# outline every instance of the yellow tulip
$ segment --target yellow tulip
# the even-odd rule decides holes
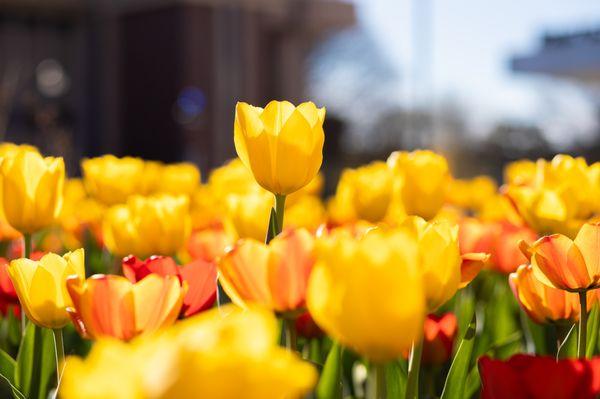
[[[395,174],[400,198],[404,206],[406,214],[420,216],[426,219],[432,219],[442,207],[446,197],[446,193],[450,179],[450,174],[447,161],[443,156],[427,150],[417,150],[419,151],[407,152],[397,151],[392,153],[387,160],[388,165]]]
[[[348,201],[354,209],[352,213],[360,219],[373,223],[377,223],[384,219],[387,213],[392,200],[393,190],[393,175],[385,162],[377,161],[355,169],[348,169],[344,171],[343,177],[340,181],[337,190],[336,195],[340,195],[340,199],[338,203]]]
[[[129,157],[119,158],[112,155],[106,155],[98,158],[84,159],[81,163],[84,183],[90,195],[99,201],[107,205],[111,205],[124,203],[130,195],[140,193],[142,187],[145,170],[145,165],[142,159]]]
[[[322,152],[324,140],[323,123],[325,116],[325,108],[318,109],[312,102],[303,103],[296,107],[287,101],[271,101],[264,109],[241,102],[237,103],[234,128],[234,140],[237,153],[244,164],[253,174],[257,182],[265,189],[275,194],[282,195],[290,194],[304,187],[318,174],[322,161]]]
[[[505,183],[509,184],[524,185],[532,185],[536,178],[537,170],[536,162],[526,159],[515,161],[506,165],[504,169],[504,179]]]
[[[422,333],[425,313],[425,299],[423,283],[418,268],[418,245],[413,236],[404,230],[385,230],[378,228],[367,232],[362,238],[356,239],[349,234],[338,233],[321,238],[317,244],[317,261],[310,276],[307,294],[308,309],[316,322],[333,338],[375,362],[385,362],[399,357],[408,351],[414,341],[418,341]]]
[[[267,234],[270,213],[273,205],[273,197],[268,192],[260,192],[248,193],[244,195],[230,195],[226,198],[226,202],[228,219],[233,226],[239,238],[253,238],[259,241],[264,241]]]
[[[201,176],[200,171],[194,164],[188,163],[179,163],[175,164],[168,164],[163,166],[157,184],[156,192],[177,195],[177,194],[190,195],[194,192],[199,185]]]
[[[294,201],[291,206],[286,205],[284,227],[305,228],[312,231],[316,231],[318,227],[326,222],[326,214],[324,205],[319,197],[311,195],[306,195]]]
[[[85,359],[68,357],[59,397],[66,399],[122,398],[147,399],[185,399],[200,398],[223,399],[274,399],[283,398],[298,399],[304,397],[316,383],[317,373],[311,365],[302,361],[295,355],[277,346],[278,329],[276,319],[270,312],[252,308],[245,311],[230,305],[204,313],[176,324],[158,335],[141,337],[127,345],[117,342],[100,340]],[[115,384],[105,383],[114,380],[122,381],[115,390]]]
[[[448,201],[452,204],[462,208],[474,210],[479,210],[484,207],[487,202],[497,194],[498,187],[495,181],[489,176],[482,175],[469,179],[457,179],[451,180],[448,191]]]
[[[0,184],[0,241],[10,241],[18,238],[22,235],[10,225],[6,219],[2,205],[2,184]],[[34,146],[26,145],[19,145],[9,142],[0,143],[0,158],[12,156],[18,152],[23,150],[27,150],[35,152],[40,152]]]
[[[528,225],[541,234],[561,233],[573,237],[584,223],[593,216],[598,208],[597,196],[600,191],[600,184],[595,165],[588,166],[585,159],[558,154],[551,161],[537,160],[535,178],[523,184],[509,184],[505,191],[519,213]]]
[[[433,312],[443,304],[452,298],[461,285],[461,266],[462,262],[458,240],[458,226],[444,221],[438,221],[430,223],[418,217],[409,217],[402,223],[401,227],[408,230],[414,236],[418,243],[419,259],[419,269],[423,277],[428,313]]]
[[[263,190],[256,182],[251,172],[247,169],[239,158],[236,158],[213,170],[209,176],[207,186],[216,197],[222,198],[230,194],[235,194],[242,195],[250,192],[254,192]]]
[[[72,301],[67,291],[66,284],[67,276],[76,275],[85,279],[84,254],[84,249],[79,249],[61,256],[51,253],[43,256],[38,262],[24,258],[11,261],[8,270],[23,309],[30,320],[41,327],[56,329],[64,327],[70,320],[66,308],[72,306]]]
[[[57,218],[61,210],[63,199],[63,189],[65,174],[63,158],[43,157],[37,152],[25,149],[17,152],[11,156],[3,158],[1,168],[3,194],[2,199],[4,214],[9,224],[22,233],[29,234],[50,226]]]
[[[114,255],[123,256],[132,254],[142,258],[154,255],[172,255],[185,246],[191,230],[191,222],[189,214],[189,199],[184,196],[159,195],[146,197],[135,195],[130,197],[126,204],[114,206],[107,211],[103,223],[103,234],[106,246]]]

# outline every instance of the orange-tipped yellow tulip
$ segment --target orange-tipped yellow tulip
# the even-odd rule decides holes
[[[132,254],[143,258],[153,255],[173,255],[185,246],[191,230],[191,222],[189,214],[189,202],[187,197],[181,196],[160,195],[145,197],[136,195],[129,198],[126,204],[114,206],[107,211],[103,223],[103,234],[106,246],[114,255],[125,256]]]
[[[318,109],[312,102],[305,102],[296,107],[287,101],[271,101],[264,109],[241,102],[236,105],[234,132],[234,140],[237,154],[248,169],[251,170],[257,182],[265,189],[275,194],[282,195],[290,194],[304,187],[318,174],[322,161],[322,152],[324,141],[323,123],[325,116],[325,108]]]
[[[157,274],[151,274],[134,284],[124,277],[115,275],[96,275],[84,280],[78,276],[70,277],[67,281],[67,288],[73,303],[67,310],[79,332],[85,337],[95,339],[103,337],[110,337],[122,340],[128,340],[140,334],[154,332],[161,328],[172,324],[178,317],[186,291],[182,286],[177,276],[161,276]]]
[[[220,281],[225,291],[234,302],[242,306],[246,303],[256,303],[279,312],[285,312],[297,310],[305,305],[306,288],[309,275],[314,263],[313,253],[314,239],[306,230],[287,230],[277,236],[267,245],[253,239],[241,240],[219,261]]]
[[[86,159],[82,160],[81,166],[83,174],[83,179],[87,190],[91,196],[106,205],[111,205],[124,203],[130,195],[140,193],[143,183],[143,178],[145,171],[145,165],[143,159],[128,157],[118,158],[112,155],[105,155],[101,157]]]
[[[520,185],[532,185],[536,179],[537,169],[536,162],[526,159],[510,162],[504,169],[504,179],[505,183],[509,184]]]
[[[567,155],[558,154],[549,162],[541,159],[537,161],[535,180],[522,184],[509,184],[505,189],[505,193],[528,225],[541,234],[561,233],[573,238],[581,226],[594,215],[598,208],[597,196],[600,191],[600,181],[596,175],[595,166],[588,166],[584,158],[574,158]]]
[[[445,200],[450,178],[448,163],[443,156],[427,150],[417,150],[419,151],[407,152],[398,151],[392,153],[387,160],[388,165],[395,174],[400,197],[407,215],[415,215],[431,220],[441,208]]]
[[[427,222],[423,219],[418,217],[408,217],[400,226],[408,230],[415,238],[418,244],[419,258],[419,269],[423,277],[428,311],[430,314],[454,296],[457,290],[470,282],[477,274],[487,259],[488,255],[482,253],[472,254],[466,254],[461,258],[458,240],[458,227],[445,221]]]
[[[549,286],[573,292],[598,288],[600,287],[600,223],[587,223],[582,226],[574,240],[560,234],[544,236],[531,245],[522,242],[523,253],[530,259],[535,277]]]
[[[580,311],[579,298],[577,294],[554,288],[540,282],[534,275],[533,269],[531,265],[521,265],[516,272],[510,274],[509,279],[509,283],[518,302],[531,319],[538,323],[569,321],[573,323],[579,320]],[[588,299],[588,303],[592,301],[594,297],[590,296]]]
[[[66,399],[89,399],[106,398],[129,399],[187,399],[200,398],[223,399],[299,399],[305,396],[315,384],[318,376],[314,368],[308,363],[301,361],[298,356],[277,346],[278,327],[274,316],[266,310],[253,308],[242,310],[230,304],[178,323],[159,334],[142,336],[128,344],[112,340],[99,340],[85,359],[73,356],[68,358],[60,390],[60,397]]]
[[[23,258],[11,261],[8,270],[23,309],[30,320],[41,327],[56,329],[64,327],[69,321],[69,317],[65,308],[72,306],[72,302],[66,287],[66,281],[69,276],[75,275],[81,278],[85,277],[84,258],[84,249],[79,249],[66,254],[62,257],[52,253],[45,255],[38,261]]]
[[[57,218],[61,210],[63,199],[63,188],[65,176],[65,170],[63,158],[43,157],[36,151],[24,149],[18,151],[11,156],[3,157],[0,169],[2,181],[2,202],[4,214],[9,224],[22,233],[29,234],[50,226]]]
[[[386,230],[379,228],[370,231],[360,239],[355,239],[349,234],[338,233],[327,236],[318,241],[316,253],[317,261],[310,276],[307,295],[308,308],[316,323],[333,338],[375,362],[382,363],[399,357],[409,349],[412,343],[419,340],[422,333],[425,313],[425,292],[418,262],[418,245],[414,237],[405,230]]]

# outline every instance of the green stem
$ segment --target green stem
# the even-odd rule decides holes
[[[579,291],[580,307],[580,319],[579,323],[578,344],[578,357],[582,359],[586,357],[587,326],[587,320],[588,316],[587,311],[587,290]]]
[[[62,374],[62,368],[64,365],[64,361],[65,357],[64,350],[63,334],[62,329],[53,329],[53,333],[55,346],[56,366],[57,388],[57,392],[61,382]]]
[[[367,399],[386,399],[385,367],[381,364],[371,364],[369,368],[368,382],[367,387]]]
[[[311,338],[309,342],[309,348],[308,359],[312,362],[316,364],[322,364],[321,351],[321,346],[320,339],[318,338]]]
[[[24,257],[29,259],[31,257],[32,249],[32,235],[29,233],[23,234],[24,238]]]
[[[284,211],[285,205],[286,195],[275,194],[275,205],[276,225],[276,229],[278,235],[283,229]]]
[[[290,351],[297,351],[297,337],[295,325],[295,319],[286,317],[283,317],[283,326],[285,334],[285,344],[286,348]]]
[[[414,343],[410,355],[408,369],[408,376],[406,392],[406,399],[414,399],[418,398],[419,394],[419,378],[421,359],[422,355],[423,343],[421,339],[418,343]]]

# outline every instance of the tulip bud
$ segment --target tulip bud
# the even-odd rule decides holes
[[[79,249],[61,256],[51,253],[43,256],[39,261],[23,258],[11,261],[8,270],[23,309],[30,320],[39,326],[53,329],[62,328],[69,322],[69,317],[65,308],[72,306],[72,301],[67,291],[66,284],[67,277],[75,275],[83,279],[85,275],[84,260],[84,249]]]
[[[30,234],[50,226],[56,220],[61,210],[63,199],[63,187],[65,175],[65,169],[63,159],[50,157],[43,158],[38,152],[27,150],[21,150],[10,156],[4,157],[0,168],[2,179],[2,190],[4,194],[2,200],[4,214],[9,224],[21,233]]]
[[[236,109],[234,132],[234,140],[237,153],[244,164],[253,174],[257,182],[265,189],[275,194],[284,195],[290,194],[304,187],[318,174],[322,161],[322,152],[324,140],[323,123],[325,116],[325,108],[318,109],[312,102],[303,103],[296,107],[287,101],[271,101],[264,109],[241,102],[237,104]]]

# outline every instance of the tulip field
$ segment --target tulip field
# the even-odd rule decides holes
[[[384,398],[583,399],[600,398],[600,164],[561,154],[551,159],[521,160],[505,165],[503,182],[482,175],[469,179],[454,178],[445,157],[431,150],[395,151],[387,158],[342,171],[334,195],[324,198],[322,169],[325,110],[308,101],[297,106],[274,100],[262,108],[240,102],[232,112],[233,139],[238,157],[211,171],[201,171],[191,163],[168,164],[132,157],[105,156],[82,159],[79,170],[66,171],[63,159],[44,155],[28,144],[0,143],[0,397],[22,399],[214,399]]]

